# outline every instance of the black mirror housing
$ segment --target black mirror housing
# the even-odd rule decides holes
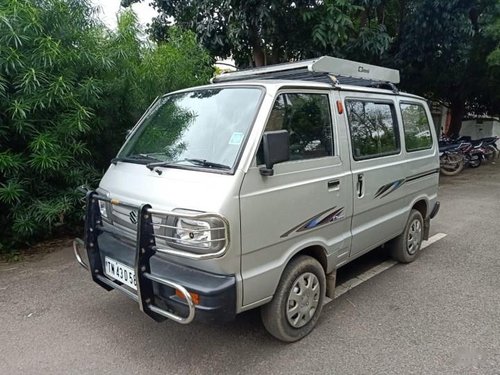
[[[260,168],[261,175],[266,176],[271,176],[274,174],[273,167],[275,164],[289,160],[289,134],[287,130],[280,130],[278,131],[269,131],[264,133],[262,143],[263,141],[263,148],[265,167]]]

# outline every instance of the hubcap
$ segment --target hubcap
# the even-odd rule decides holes
[[[308,272],[301,275],[294,281],[287,300],[286,311],[287,319],[290,325],[295,328],[299,328],[305,325],[313,318],[318,306],[320,294],[320,284],[318,278],[312,273]]]
[[[407,245],[407,250],[410,255],[413,255],[419,248],[422,237],[422,225],[420,221],[421,220],[416,219],[414,220],[413,220],[411,224],[408,232]]]

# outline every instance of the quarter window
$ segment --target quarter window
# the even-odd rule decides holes
[[[284,130],[288,130],[290,137],[290,160],[302,160],[330,156],[334,155],[334,149],[332,131],[332,122],[329,104],[328,94],[300,93],[282,93],[277,98],[275,102],[266,127],[266,131]],[[262,151],[260,147],[257,157],[257,164],[263,163]]]
[[[390,155],[399,153],[400,149],[399,135],[395,113],[394,106],[389,103],[354,100],[346,101],[347,114],[349,123],[352,147],[353,157],[355,160],[359,160]]]
[[[405,137],[406,150],[409,152],[432,148],[432,138],[428,118],[424,108],[422,105],[416,104],[402,103],[400,105],[403,122]]]

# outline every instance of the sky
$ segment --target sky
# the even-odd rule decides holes
[[[116,28],[116,15],[120,7],[120,0],[92,0],[92,3],[96,6],[100,8],[100,12],[99,17],[108,27],[112,28]],[[144,0],[140,3],[132,4],[132,8],[138,16],[139,22],[144,26],[151,21],[152,18],[157,14],[155,10],[147,4],[151,1],[147,0]]]

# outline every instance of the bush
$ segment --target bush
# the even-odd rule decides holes
[[[1,227],[0,248],[8,249],[53,235],[57,228],[66,229],[81,221],[79,195],[74,189],[81,184],[95,185],[122,142],[127,129],[131,128],[154,97],[172,90],[208,81],[212,73],[211,60],[206,52],[198,46],[193,35],[173,31],[170,43],[160,46],[152,45],[140,40],[135,14],[128,12],[122,14],[117,32],[108,31],[95,17],[94,10],[86,0],[3,0],[0,6],[0,223]]]

